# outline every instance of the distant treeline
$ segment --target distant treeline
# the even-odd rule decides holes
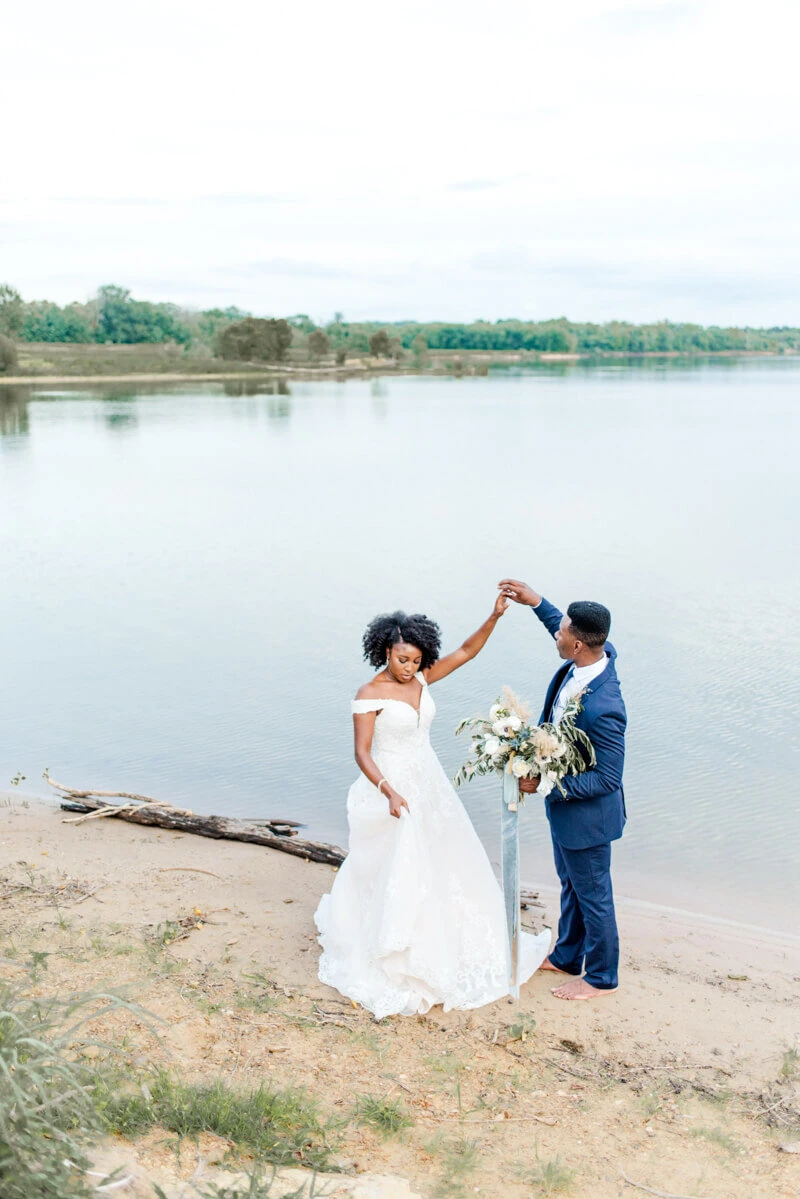
[[[599,324],[570,322],[566,318],[537,322],[510,319],[467,323],[419,322],[346,322],[340,313],[326,325],[318,326],[305,314],[265,320],[235,307],[191,311],[174,304],[135,300],[127,289],[113,285],[103,286],[91,301],[60,306],[48,301],[25,302],[13,287],[0,285],[0,335],[22,342],[132,344],[169,342],[188,350],[194,347],[228,359],[246,357],[280,360],[288,355],[318,360],[333,356],[337,362],[363,355],[421,360],[430,352],[513,351],[590,354],[623,353],[800,352],[800,329],[789,327],[753,328],[721,327],[664,321],[641,325],[620,321]]]
[[[45,300],[25,302],[16,290],[5,284],[0,289],[0,332],[23,342],[92,344],[133,344],[174,342],[183,346],[195,341],[210,345],[221,327],[246,317],[247,313],[236,308],[212,309],[202,312],[189,311],[173,304],[134,300],[127,289],[112,285],[101,287],[93,299],[85,303],[76,302],[63,306]]]
[[[391,325],[365,324],[341,326],[344,338],[359,334],[367,339],[378,329],[385,328],[398,339],[403,348],[414,350],[415,345],[438,351],[480,350],[594,354],[611,353],[681,353],[765,351],[782,352],[800,349],[800,329],[788,327],[762,329],[710,326],[664,321],[642,325],[619,321],[598,324],[573,322],[561,319],[539,322],[526,322],[513,319],[465,324],[455,323],[439,323],[397,322]],[[333,342],[335,324],[326,328]]]

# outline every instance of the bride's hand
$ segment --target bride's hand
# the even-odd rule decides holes
[[[390,815],[396,818],[400,817],[402,809],[409,811],[408,805],[404,798],[392,789],[389,798],[389,807]]]
[[[506,611],[509,605],[510,601],[507,595],[502,592],[500,592],[496,598],[493,611],[493,614],[496,618],[502,616]]]

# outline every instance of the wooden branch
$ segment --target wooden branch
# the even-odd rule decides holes
[[[642,1184],[637,1183],[629,1178],[622,1170],[621,1172],[622,1177],[627,1184],[639,1190],[643,1191],[660,1199],[696,1199],[696,1197],[683,1196],[651,1188]]]
[[[119,798],[126,799],[136,803],[152,805],[162,808],[168,808],[188,815],[192,814],[190,810],[177,808],[165,801],[160,801],[153,798],[131,793],[106,791],[80,790],[60,784],[47,773],[43,776],[47,783],[56,789],[66,793],[76,799],[98,798],[96,799]]]
[[[302,839],[296,835],[297,822],[256,820],[250,821],[218,816],[203,816],[159,800],[117,792],[100,792],[70,788],[45,776],[50,785],[62,793],[62,810],[82,812],[78,820],[116,817],[130,822],[219,839],[233,840],[262,845],[309,860],[339,866],[347,854],[337,846]],[[127,805],[112,804],[105,801],[121,797],[130,799]]]

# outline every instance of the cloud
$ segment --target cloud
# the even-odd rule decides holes
[[[166,207],[186,204],[187,200],[194,205],[222,206],[275,204],[284,203],[298,198],[290,195],[268,194],[231,193],[205,194],[200,193],[189,197],[178,195],[155,195],[123,196],[101,195],[88,196],[82,195],[52,197],[52,203],[64,205],[110,207]]]
[[[220,266],[215,269],[221,273],[254,278],[265,276],[280,276],[305,279],[347,279],[354,278],[353,272],[321,262],[304,261],[279,258],[274,258],[269,260],[259,261],[233,266]]]
[[[697,1],[694,5],[682,2],[673,2],[650,6],[623,6],[598,15],[590,19],[584,26],[594,32],[599,32],[610,37],[627,36],[644,36],[654,33],[671,30],[681,25],[693,16],[702,5]]]
[[[448,184],[447,191],[483,191],[501,187],[516,180],[520,176],[505,176],[503,177],[488,179],[478,179],[458,181]]]

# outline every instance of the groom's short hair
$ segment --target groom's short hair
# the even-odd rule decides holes
[[[598,647],[604,645],[610,631],[611,621],[610,611],[602,604],[592,601],[577,601],[570,604],[567,610],[567,614],[576,637],[589,647]]]

